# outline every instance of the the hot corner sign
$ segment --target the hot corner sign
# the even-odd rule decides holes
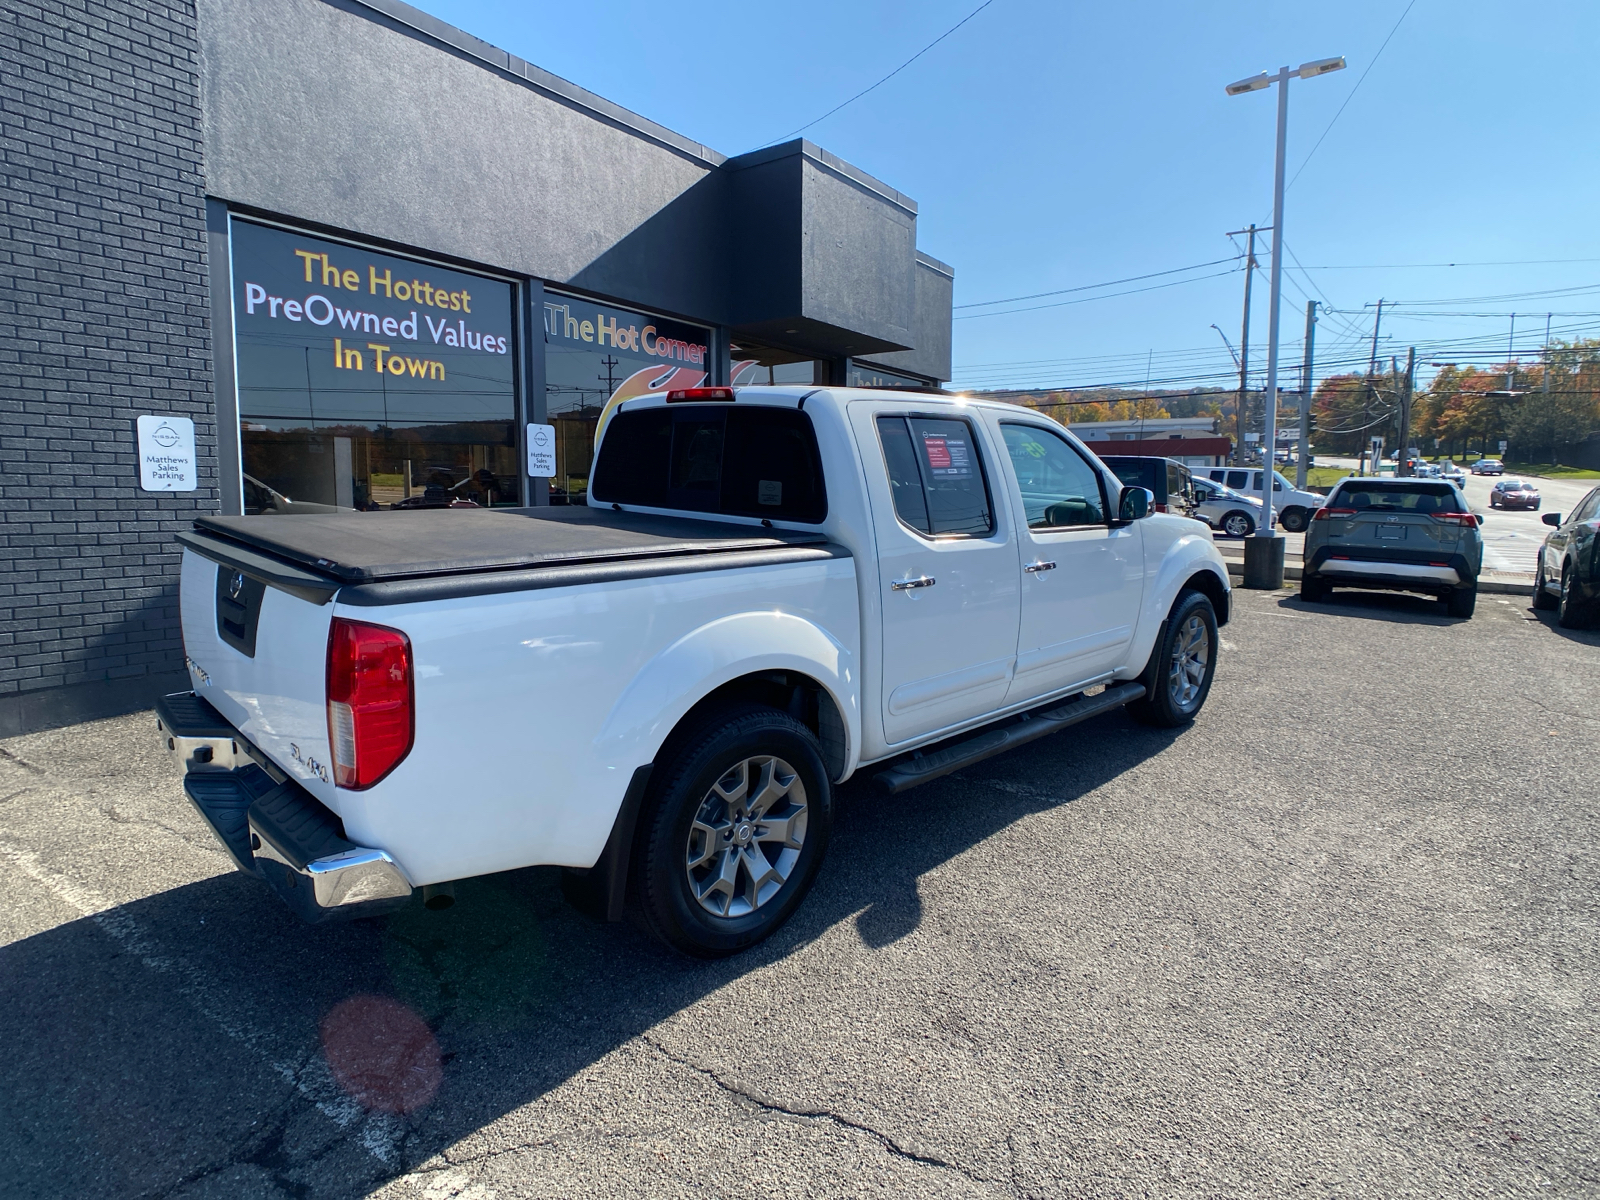
[[[193,421],[185,417],[153,415],[140,415],[137,419],[137,434],[141,488],[146,491],[193,491],[197,489],[195,438]]]

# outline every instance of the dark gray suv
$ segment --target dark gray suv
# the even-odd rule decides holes
[[[1461,491],[1453,484],[1431,480],[1346,478],[1337,485],[1324,507],[1317,510],[1306,535],[1300,596],[1309,602],[1324,599],[1334,587],[1395,590],[1431,594],[1445,603],[1451,616],[1471,617],[1484,553],[1479,518],[1471,512]]]

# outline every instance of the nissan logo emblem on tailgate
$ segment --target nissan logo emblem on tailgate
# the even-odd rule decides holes
[[[228,589],[229,598],[236,600],[238,599],[243,588],[245,579],[244,575],[240,572],[235,571],[232,576],[229,582]]]

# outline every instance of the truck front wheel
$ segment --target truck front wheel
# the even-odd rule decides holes
[[[670,747],[641,820],[635,860],[634,894],[648,928],[669,945],[695,957],[716,958],[740,952],[770,935],[795,911],[810,888],[826,850],[832,820],[832,790],[815,734],[798,720],[770,708],[750,707],[714,713]]]
[[[1138,721],[1160,727],[1176,727],[1192,722],[1207,698],[1215,670],[1218,635],[1214,609],[1209,599],[1199,592],[1184,591],[1176,601],[1141,679],[1147,690],[1146,698],[1129,705],[1129,713]]]

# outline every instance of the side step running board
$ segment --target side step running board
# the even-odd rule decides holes
[[[896,794],[1094,717],[1144,697],[1146,693],[1144,686],[1136,681],[1109,686],[1099,695],[1092,697],[1079,696],[1049,709],[1027,713],[1004,724],[923,754],[919,757],[903,759],[875,774],[874,778],[880,789],[890,794]]]

